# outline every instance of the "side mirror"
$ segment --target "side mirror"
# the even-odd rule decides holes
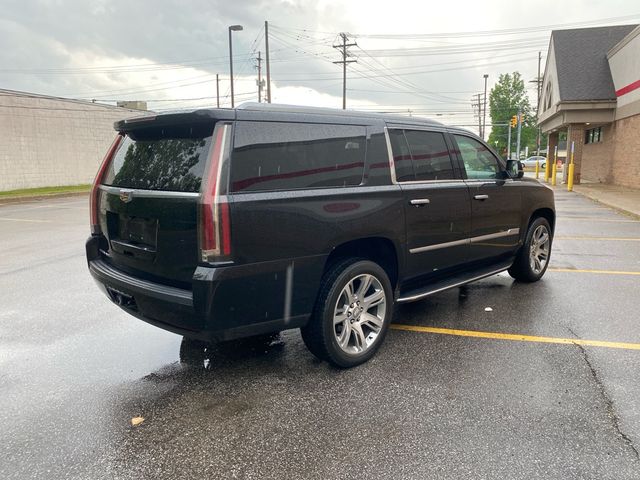
[[[514,160],[510,159],[511,160],[507,160],[506,169],[509,174],[512,178],[522,178],[524,175],[524,164],[518,160]]]

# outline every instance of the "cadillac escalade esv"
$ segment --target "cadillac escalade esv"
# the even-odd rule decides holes
[[[553,191],[536,181],[523,178],[521,165],[515,161],[503,162],[482,140],[465,130],[415,118],[325,109],[249,104],[237,109],[211,109],[136,118],[115,123],[117,135],[99,170],[91,194],[91,236],[85,245],[90,273],[111,300],[132,315],[157,326],[196,340],[221,341],[300,327],[303,340],[313,354],[339,367],[353,367],[371,358],[382,343],[392,317],[394,303],[409,302],[507,270],[517,281],[532,282],[542,278],[549,262],[555,219]]]

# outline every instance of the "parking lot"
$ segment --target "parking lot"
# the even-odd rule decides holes
[[[316,360],[305,348],[297,331],[286,332],[266,342],[244,341],[203,350],[182,342],[183,338],[148,325],[123,313],[102,295],[87,272],[83,246],[88,233],[88,198],[73,197],[0,205],[0,478],[379,478],[636,479],[640,477],[640,295],[640,221],[558,188],[555,193],[558,219],[550,268],[543,280],[535,284],[517,284],[505,273],[396,308],[394,325],[378,355],[368,363],[352,370],[336,370]],[[144,422],[132,427],[133,417],[142,417]]]

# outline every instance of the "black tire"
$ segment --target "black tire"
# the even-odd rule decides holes
[[[301,332],[303,340],[308,349],[319,359],[327,361],[334,366],[341,368],[350,368],[361,364],[369,360],[376,352],[383,342],[390,323],[393,310],[393,292],[388,276],[382,267],[372,261],[355,258],[350,258],[339,262],[330,267],[323,277],[320,289],[312,315],[307,325],[301,328]],[[361,337],[344,322],[344,327],[340,324],[334,325],[334,314],[338,306],[338,301],[345,299],[343,290],[350,283],[357,282],[364,275],[374,277],[381,289],[372,291],[378,293],[384,291],[384,305],[370,307],[383,311],[384,315],[380,329],[369,345],[368,343],[361,352],[354,351],[359,347],[353,345],[354,352],[345,351],[350,346],[341,347],[336,336],[336,329],[344,328],[348,331],[342,334],[349,344],[352,338],[355,344]],[[372,329],[364,339],[368,339],[375,333]],[[368,325],[359,328],[361,333],[367,329]],[[361,297],[366,298],[366,293],[371,290],[366,290]],[[357,312],[358,317],[357,324],[362,320]],[[369,312],[368,308],[365,313]]]
[[[539,281],[546,271],[549,264],[553,237],[552,231],[548,221],[542,217],[537,217],[532,220],[529,225],[523,246],[520,249],[512,266],[509,268],[508,273],[516,280],[529,283]],[[546,229],[548,236],[548,249],[545,262],[541,269],[537,271],[532,267],[531,262],[532,246],[534,234],[539,228]]]
[[[546,168],[546,163],[541,164],[541,167],[539,168],[544,169]]]

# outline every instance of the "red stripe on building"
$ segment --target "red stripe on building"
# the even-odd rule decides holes
[[[624,87],[623,87],[615,92],[617,97],[619,97],[631,92],[639,88],[640,88],[640,80],[638,80],[634,82]]]

